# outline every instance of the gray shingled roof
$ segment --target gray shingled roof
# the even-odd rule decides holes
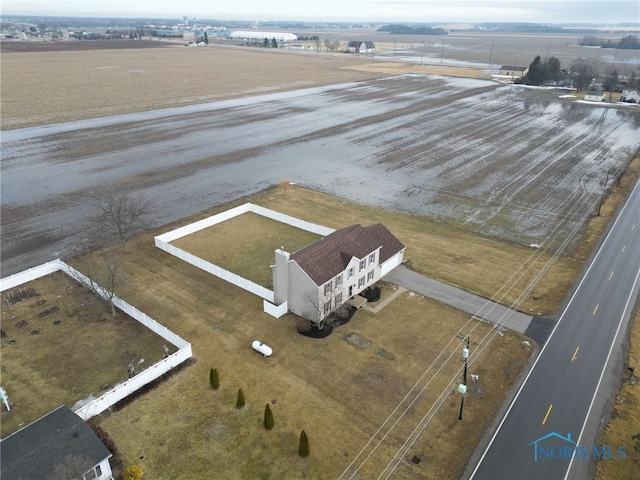
[[[109,451],[86,423],[82,419],[66,406],[62,406],[4,439],[0,443],[0,456],[1,460],[0,475],[2,479],[41,479],[50,478],[55,467],[64,461],[66,456],[72,456],[77,460],[66,464],[76,466],[84,471],[73,472],[73,476],[80,476],[103,460],[112,456]]]
[[[296,262],[310,277],[319,287],[343,271],[353,256],[361,260],[379,247],[382,247],[378,263],[382,263],[406,247],[381,224],[376,224],[366,227],[357,224],[336,231],[292,254],[290,258]]]

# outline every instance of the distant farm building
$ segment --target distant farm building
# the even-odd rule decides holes
[[[596,92],[592,91],[590,92],[586,92],[584,98],[584,100],[589,101],[605,102],[605,92]]]
[[[249,31],[235,31],[229,34],[229,38],[236,39],[257,40],[261,40],[267,38],[270,40],[274,38],[279,42],[286,41],[293,41],[297,40],[297,36],[295,34],[283,32],[273,32],[257,31],[251,30]]]
[[[515,78],[520,78],[526,75],[529,71],[529,67],[520,67],[516,66],[502,65],[499,70],[499,75],[503,75]]]
[[[376,50],[375,44],[371,41],[350,41],[347,46],[347,52],[352,53],[367,53],[372,52]]]

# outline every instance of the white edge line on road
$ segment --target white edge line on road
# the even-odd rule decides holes
[[[600,387],[603,378],[606,370],[618,336],[626,315],[631,303],[631,295],[630,295],[625,306],[623,313],[620,318],[616,333],[612,342],[603,368],[593,396],[586,416],[577,441],[575,445],[580,445],[580,441],[582,437],[588,421]],[[568,478],[573,463],[574,457],[572,456],[567,469],[565,480]],[[637,274],[632,288],[631,293],[635,290],[637,284],[640,277],[640,269]]]
[[[534,363],[525,378],[499,424],[490,441],[470,476],[468,480],[472,480],[499,432],[530,376],[551,340],[555,332],[562,321],[568,309],[596,261],[610,237],[612,231],[614,230],[624,211],[627,207],[634,194],[636,189],[640,186],[640,182],[637,182],[635,186],[613,224],[608,233],[600,248],[593,259],[587,270],[581,279],[559,319],[545,343]]]

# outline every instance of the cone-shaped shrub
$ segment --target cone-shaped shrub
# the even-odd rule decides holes
[[[239,409],[240,408],[245,406],[245,399],[244,394],[242,389],[239,389],[238,391],[236,405]]]
[[[263,424],[266,430],[271,430],[274,426],[274,419],[273,414],[268,403],[267,403],[265,407]]]
[[[218,389],[220,385],[219,376],[217,369],[212,368],[210,371],[210,384],[212,388],[212,389],[216,390]]]
[[[301,432],[299,444],[299,455],[302,457],[306,457],[310,455],[310,450],[308,438],[304,430]]]

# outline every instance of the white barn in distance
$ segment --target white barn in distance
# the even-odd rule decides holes
[[[295,34],[284,32],[271,32],[250,30],[248,31],[235,31],[230,34],[229,37],[235,39],[264,40],[262,39],[266,38],[270,40],[274,38],[279,42],[286,41],[293,41],[297,40],[297,36]]]

